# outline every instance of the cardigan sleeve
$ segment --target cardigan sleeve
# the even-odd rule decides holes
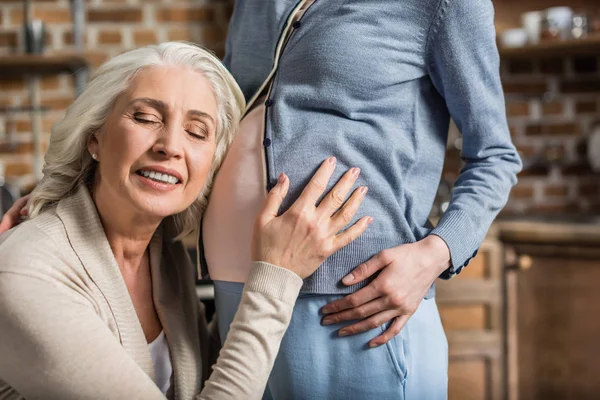
[[[458,273],[476,253],[495,217],[506,203],[511,188],[516,182],[516,174],[521,170],[521,161],[511,139],[506,118],[504,98],[499,71],[499,57],[496,44],[494,24],[494,10],[491,0],[440,0],[440,7],[430,30],[427,50],[428,72],[437,90],[444,98],[451,115],[463,136],[462,159],[466,163],[453,187],[450,205],[432,233],[442,238],[450,248],[452,266],[441,278],[448,278]]]
[[[245,285],[241,302],[217,362],[213,367],[213,371],[202,392],[197,396],[197,400],[242,399],[261,399],[270,373],[279,349],[281,341],[290,321],[295,303],[303,281],[294,273],[287,270],[267,263],[255,262]]]
[[[27,399],[51,399],[78,400],[107,398],[114,399],[166,399],[151,378],[145,374],[121,346],[109,329],[98,316],[92,304],[67,285],[44,277],[12,272],[0,272],[0,378]]]

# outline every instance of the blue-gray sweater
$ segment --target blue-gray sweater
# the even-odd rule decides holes
[[[332,154],[338,158],[336,181],[347,168],[358,166],[362,171],[358,184],[369,186],[369,192],[358,214],[374,216],[374,222],[360,238],[328,259],[320,269],[306,281],[302,290],[315,293],[339,293],[357,290],[342,286],[340,279],[360,264],[384,249],[420,240],[429,234],[439,235],[446,242],[451,252],[452,267],[442,277],[448,277],[459,272],[475,254],[494,218],[504,205],[521,165],[507,128],[493,21],[493,7],[490,0],[317,0],[308,10],[291,36],[281,56],[267,108],[265,136],[268,180],[272,186],[281,172],[288,174],[292,186],[286,205],[292,202],[323,160]],[[299,0],[237,0],[230,26],[225,62],[249,99],[272,69],[276,45],[287,18]],[[466,163],[453,189],[451,204],[435,229],[431,230],[428,219],[441,176],[450,117],[454,119],[463,135],[462,157]]]

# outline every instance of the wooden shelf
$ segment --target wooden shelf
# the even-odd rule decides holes
[[[88,67],[88,63],[85,57],[81,55],[71,54],[43,55],[17,54],[13,55],[0,56],[0,76],[20,76],[26,74],[37,74],[44,75],[62,73],[73,73],[79,69]]]
[[[595,33],[581,39],[559,40],[552,40],[542,41],[538,44],[515,48],[499,48],[500,56],[504,59],[519,59],[562,56],[571,55],[600,55],[600,33]]]

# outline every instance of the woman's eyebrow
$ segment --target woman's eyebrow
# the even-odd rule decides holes
[[[144,103],[162,112],[162,113],[166,113],[168,109],[168,108],[167,104],[159,100],[154,99],[150,98],[136,98],[129,103],[130,105],[139,102]]]
[[[205,118],[210,120],[213,124],[214,126],[215,122],[215,121],[213,117],[209,114],[205,112],[197,110],[189,110],[188,113],[188,115],[197,117],[201,118]]]

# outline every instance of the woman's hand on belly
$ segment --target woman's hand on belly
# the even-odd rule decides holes
[[[375,347],[386,343],[398,334],[409,319],[414,313],[433,282],[450,264],[450,252],[444,241],[439,236],[431,235],[418,242],[402,245],[381,252],[346,276],[342,281],[346,285],[352,285],[364,280],[379,271],[379,275],[365,288],[325,306],[322,310],[325,315],[322,323],[326,325],[353,320],[361,321],[341,329],[338,333],[342,336],[353,335],[370,330],[394,320],[384,333],[368,342],[370,347]]]
[[[286,212],[279,216],[278,211],[289,188],[289,180],[285,174],[281,174],[277,184],[268,194],[263,208],[256,220],[252,243],[252,257],[254,261],[262,261],[277,265],[296,273],[303,279],[309,276],[333,253],[350,243],[363,233],[372,221],[372,217],[363,217],[348,229],[340,232],[354,217],[366,194],[368,188],[362,187],[355,190],[347,201],[345,200],[360,173],[358,167],[348,171],[317,206],[317,201],[322,196],[335,169],[336,159],[332,157],[324,161],[298,198]]]

